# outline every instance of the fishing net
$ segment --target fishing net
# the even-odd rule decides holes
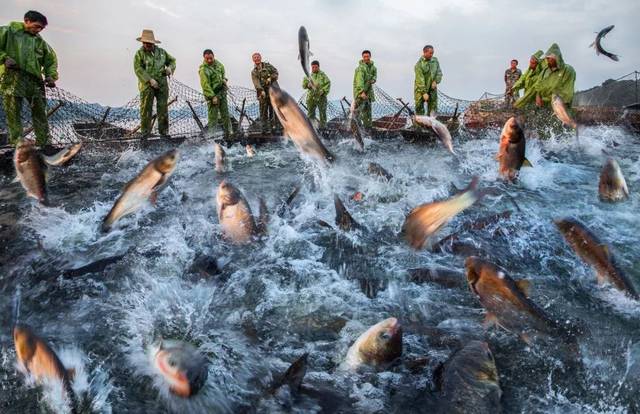
[[[407,124],[408,116],[416,110],[412,101],[406,101],[401,98],[394,98],[388,93],[376,85],[374,85],[375,100],[372,106],[372,111],[373,125],[379,129],[388,129],[392,130],[404,128]],[[456,117],[462,113],[468,108],[472,101],[453,98],[439,90],[438,93],[438,106],[437,110],[438,116],[447,117]],[[327,102],[327,118],[329,122],[329,127],[337,124],[335,122],[344,120],[349,114],[352,96],[345,97],[339,100],[332,100]],[[299,98],[298,102],[301,107],[306,110],[306,106],[308,91]]]
[[[50,140],[53,145],[64,145],[80,141],[106,141],[120,139],[135,139],[140,137],[140,102],[138,94],[121,107],[109,107],[87,101],[62,88],[45,88]],[[602,85],[576,93],[574,106],[579,122],[586,124],[602,123],[609,124],[626,124],[635,129],[640,125],[640,113],[637,109],[638,103],[640,72],[635,71],[617,79],[605,81]],[[450,120],[461,117],[466,128],[501,127],[514,112],[506,103],[504,95],[486,92],[477,100],[473,101],[454,98],[438,90],[438,117]],[[169,134],[173,137],[192,137],[201,135],[207,127],[207,104],[202,93],[173,78],[169,80]],[[258,99],[254,89],[229,85],[227,98],[233,133],[250,134],[261,130]],[[371,107],[375,126],[379,130],[396,131],[407,128],[409,114],[414,111],[413,102],[395,98],[374,84],[376,100]],[[327,108],[328,129],[341,130],[350,111],[351,95],[342,99],[329,101]],[[24,137],[35,139],[28,102],[23,102],[20,114]],[[3,100],[0,95],[0,145],[8,144],[8,128]],[[298,101],[301,107],[306,110],[306,93]],[[157,134],[154,109],[152,134]]]

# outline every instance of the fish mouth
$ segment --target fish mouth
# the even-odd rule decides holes
[[[395,336],[396,335],[400,332],[401,328],[401,324],[399,322],[397,318],[392,317],[392,318],[387,319],[387,331],[391,336]]]

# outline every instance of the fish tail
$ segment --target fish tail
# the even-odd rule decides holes
[[[19,320],[21,301],[21,286],[22,285],[18,284],[15,292],[12,305],[13,317],[13,325],[14,329],[15,327],[19,322]]]
[[[69,401],[70,410],[71,414],[76,414],[79,412],[78,409],[78,400],[76,395],[71,385],[71,382],[68,377],[63,380],[63,385]]]
[[[103,233],[108,233],[111,229],[112,223],[110,219],[109,221],[109,216],[107,216],[103,221],[100,228]]]

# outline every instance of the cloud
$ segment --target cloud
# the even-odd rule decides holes
[[[160,11],[162,13],[170,17],[175,18],[180,18],[181,16],[176,13],[173,12],[166,7],[160,4],[159,4],[155,1],[149,0],[145,0],[144,5],[154,10]]]

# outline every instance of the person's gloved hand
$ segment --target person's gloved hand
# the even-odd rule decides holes
[[[434,80],[433,82],[432,80],[431,89],[436,90],[437,88],[437,84]]]
[[[543,102],[541,97],[538,93],[538,95],[536,95],[536,104],[538,107],[542,107],[543,106]]]
[[[422,96],[422,97],[425,102],[429,100],[429,95],[428,93],[424,93]]]
[[[165,69],[165,73],[167,76],[171,76],[173,72],[172,68],[170,67],[166,67]]]
[[[149,85],[154,89],[158,89],[159,88],[159,84],[158,83],[155,79],[151,78],[149,81]]]
[[[270,85],[272,81],[271,77],[268,77],[265,81],[266,84],[269,85]]]
[[[56,86],[55,80],[51,77],[46,77],[44,82],[47,87],[51,88],[55,88]]]
[[[266,97],[266,92],[263,90],[261,90],[259,94],[260,98],[263,99]]]
[[[218,97],[217,96],[213,96],[211,99],[211,103],[214,105],[218,105],[219,101]]]
[[[5,60],[4,64],[6,69],[17,69],[18,67],[18,66],[15,60],[10,57],[6,57]]]

